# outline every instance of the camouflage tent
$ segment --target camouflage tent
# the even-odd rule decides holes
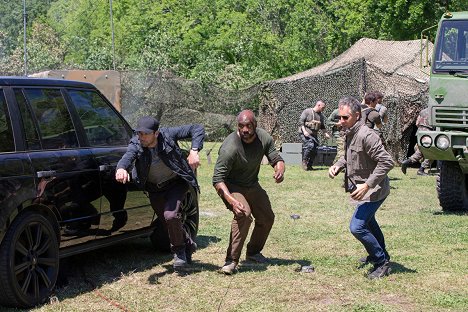
[[[121,72],[122,98],[122,115],[133,125],[140,116],[150,114],[161,120],[162,125],[168,126],[192,123],[199,123],[204,124],[209,141],[222,141],[229,133],[233,131],[235,116],[238,111],[244,108],[258,107],[259,85],[243,90],[227,90],[211,85],[205,85],[199,82],[178,77],[169,72],[159,72],[128,71]]]
[[[394,159],[400,161],[413,151],[415,129],[414,124],[419,111],[427,105],[428,75],[420,71],[420,56],[421,44],[420,40],[406,41],[386,41],[364,38],[356,42],[353,46],[336,58],[319,66],[292,76],[265,83],[260,90],[260,125],[269,131],[274,137],[278,145],[284,142],[300,142],[297,131],[298,127],[298,120],[302,110],[313,105],[318,99],[324,100],[327,104],[325,115],[329,115],[337,106],[339,99],[345,96],[352,96],[361,99],[366,91],[378,90],[385,94],[384,105],[388,107],[389,121],[382,129],[387,142],[387,147]]]

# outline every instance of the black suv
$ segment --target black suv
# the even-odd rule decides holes
[[[28,78],[0,77],[0,305],[28,308],[43,303],[49,297],[56,283],[61,258],[137,237],[149,236],[155,247],[161,250],[169,250],[169,242],[166,231],[157,219],[146,195],[132,183],[123,185],[115,181],[115,166],[125,151],[133,132],[130,126],[108,101],[92,84],[74,81]],[[183,205],[184,226],[195,237],[198,227],[198,192],[192,188],[188,193]]]

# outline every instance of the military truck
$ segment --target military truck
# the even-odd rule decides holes
[[[468,210],[468,101],[468,12],[461,12],[445,13],[438,24],[437,33],[434,45],[432,58],[429,62],[431,67],[430,74],[428,106],[430,111],[429,123],[433,126],[434,131],[419,131],[417,137],[418,143],[425,158],[438,161],[440,172],[437,178],[437,189],[440,205],[444,211],[453,211]]]

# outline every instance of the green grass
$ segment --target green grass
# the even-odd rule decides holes
[[[446,214],[441,212],[435,193],[435,177],[418,177],[414,168],[405,177],[397,167],[390,172],[392,191],[376,215],[383,230],[392,259],[393,273],[382,280],[370,281],[365,277],[366,269],[357,270],[357,259],[365,255],[362,245],[349,233],[348,226],[353,209],[348,203],[348,197],[341,188],[342,178],[328,179],[327,168],[310,172],[303,172],[299,166],[287,166],[285,181],[281,184],[275,184],[272,177],[273,169],[267,165],[261,167],[260,182],[270,196],[276,216],[275,224],[263,253],[272,259],[272,266],[241,266],[239,274],[226,277],[216,272],[224,260],[232,214],[225,207],[210,184],[214,163],[208,163],[203,152],[204,158],[198,173],[201,186],[199,243],[200,249],[194,256],[194,271],[183,277],[171,273],[171,256],[154,252],[148,239],[140,239],[67,259],[72,273],[67,286],[56,291],[58,302],[42,306],[30,311],[172,311],[437,311],[468,311],[468,216],[464,214]],[[301,265],[315,266],[315,273],[297,273]],[[213,151],[212,160],[217,156],[218,143]],[[292,214],[300,215],[299,220],[290,219]]]

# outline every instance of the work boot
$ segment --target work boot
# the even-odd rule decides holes
[[[265,264],[270,262],[270,260],[263,255],[264,254],[258,253],[253,255],[248,255],[246,256],[246,260],[249,261],[261,264]]]
[[[389,261],[386,261],[382,264],[379,265],[375,264],[373,270],[366,276],[370,279],[378,279],[388,275],[391,271]]]
[[[219,273],[222,273],[227,275],[231,275],[237,272],[237,270],[238,262],[234,261],[226,261],[222,268],[219,271]]]
[[[418,170],[417,175],[421,176],[425,176],[429,175],[425,172],[425,168],[424,167],[420,167]]]
[[[404,160],[401,164],[401,170],[406,176],[407,168],[407,167],[413,163],[413,161],[412,160],[408,158],[409,159]]]
[[[173,266],[174,270],[179,270],[185,268],[187,265],[187,261],[185,247],[179,249],[174,252],[174,259]]]

